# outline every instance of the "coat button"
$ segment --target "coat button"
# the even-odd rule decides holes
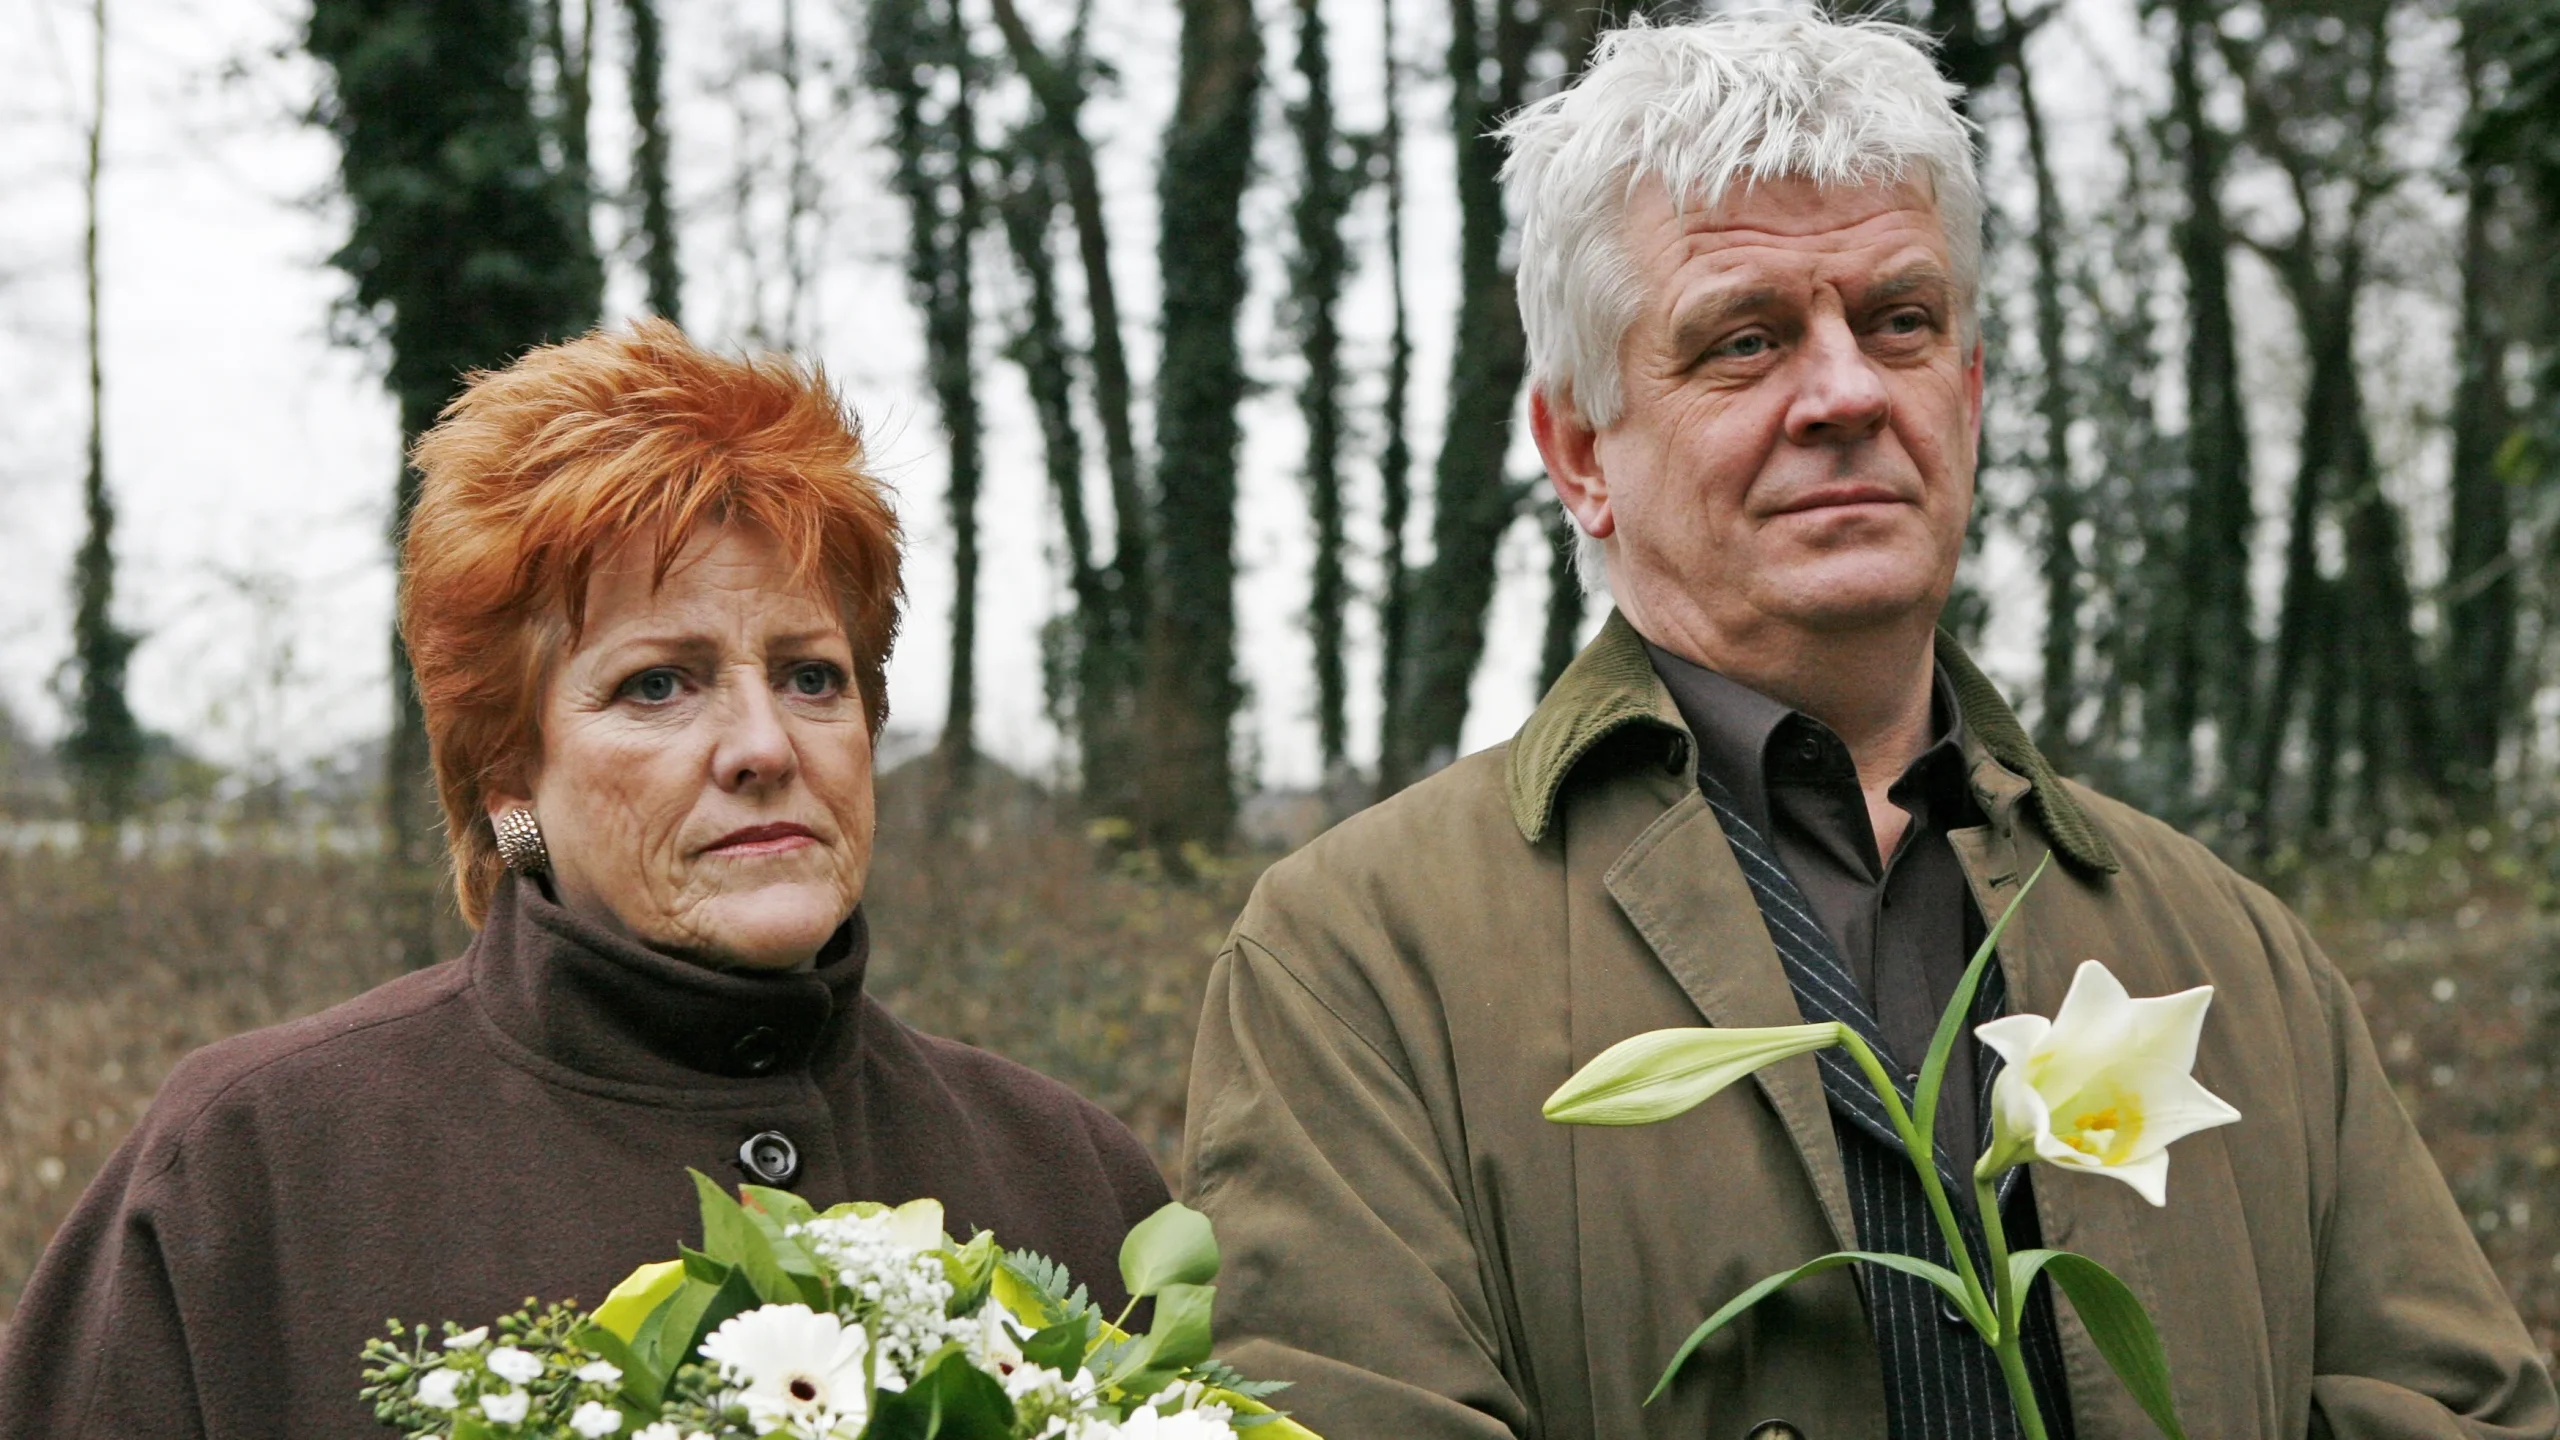
[[[795,1145],[783,1133],[768,1130],[752,1136],[742,1144],[738,1152],[738,1163],[746,1173],[762,1184],[777,1187],[788,1186],[796,1177],[801,1166]]]
[[[772,1071],[779,1061],[781,1052],[781,1036],[772,1027],[758,1026],[740,1035],[731,1048],[730,1057],[733,1068],[745,1076],[762,1076]]]
[[[1760,1422],[1747,1432],[1744,1440],[1804,1440],[1803,1432],[1791,1423],[1781,1419],[1772,1419]]]
[[[1942,1294],[1939,1299],[1939,1312],[1942,1319],[1951,1325],[1970,1327],[1970,1323],[1953,1298]]]

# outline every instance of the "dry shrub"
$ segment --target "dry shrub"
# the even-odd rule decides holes
[[[78,854],[0,852],[0,1319],[10,1312],[46,1240],[179,1058],[213,1040],[323,1008],[390,977],[394,970],[370,917],[370,867],[360,862],[247,852],[128,858],[103,845]]]
[[[166,860],[0,853],[0,1318],[14,1302],[46,1238],[178,1058],[209,1040],[320,1008],[385,979],[396,966],[371,919],[372,877],[363,863],[254,853]],[[1202,984],[1223,932],[1266,860],[1193,864],[1178,882],[1149,860],[1101,848],[1037,788],[987,766],[963,808],[942,803],[929,765],[882,778],[880,838],[868,903],[874,929],[873,991],[918,1027],[1002,1052],[1072,1085],[1126,1119],[1169,1169],[1178,1151],[1188,1060]],[[2560,1335],[2560,1111],[2551,1105],[2550,1057],[2560,1050],[2560,923],[2514,886],[2460,884],[2430,856],[2443,909],[2376,920],[2352,883],[2304,896],[2315,926],[2356,985],[2388,1070],[2487,1251],[2546,1352]]]
[[[399,960],[381,940],[370,897],[380,892],[368,863],[264,853],[128,859],[105,848],[78,854],[0,852],[0,1331],[51,1233],[179,1058],[204,1043],[327,1007],[397,973]],[[1010,1055],[1077,1088],[1126,1119],[1169,1169],[1178,1151],[1190,1044],[1205,970],[1257,867],[1220,865],[1177,884],[1099,849],[1037,789],[988,766],[970,819],[935,829],[928,814],[928,766],[882,778],[882,826],[868,904],[875,940],[871,987],[910,1024]]]

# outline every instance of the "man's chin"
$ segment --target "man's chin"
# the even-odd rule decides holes
[[[1950,585],[1933,575],[1915,574],[1905,567],[1821,566],[1784,578],[1760,609],[1807,633],[1821,635],[1853,635],[1914,625],[1933,626],[1943,610]]]

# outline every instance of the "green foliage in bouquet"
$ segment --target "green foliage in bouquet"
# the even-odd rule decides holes
[[[592,1312],[533,1304],[474,1331],[447,1322],[439,1336],[395,1322],[365,1349],[364,1399],[407,1440],[596,1440],[619,1434],[642,1440],[1033,1440],[1207,1440],[1253,1430],[1258,1440],[1315,1440],[1264,1402],[1280,1385],[1248,1381],[1209,1357],[1218,1252],[1207,1218],[1177,1203],[1133,1228],[1119,1257],[1130,1308],[1107,1318],[1060,1265],[1027,1251],[1003,1251],[988,1232],[959,1244],[943,1233],[939,1202],[849,1203],[821,1212],[790,1192],[745,1185],[735,1199],[697,1172],[703,1244],[633,1272]],[[1139,1302],[1153,1300],[1152,1324],[1137,1334],[1124,1328]]]

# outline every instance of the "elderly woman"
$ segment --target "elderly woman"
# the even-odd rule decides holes
[[[897,528],[852,428],[819,377],[777,359],[719,359],[655,322],[541,351],[474,383],[414,452],[424,483],[406,541],[401,623],[426,713],[463,914],[480,928],[467,953],[316,1016],[211,1046],[181,1065],[53,1241],[24,1297],[0,1367],[0,1438],[351,1437],[376,1429],[356,1397],[359,1346],[391,1316],[474,1321],[536,1296],[597,1301],[626,1272],[695,1238],[695,1197],[685,1169],[794,1189],[814,1203],[940,1197],[958,1234],[982,1227],[1058,1259],[1106,1293],[1124,1230],[1168,1198],[1147,1152],[1114,1118],[1021,1066],[905,1027],[865,993],[864,887],[874,833],[873,750],[900,596]]]

